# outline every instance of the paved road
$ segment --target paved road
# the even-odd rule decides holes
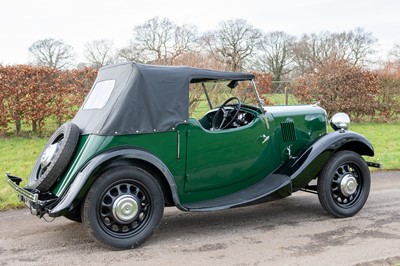
[[[208,213],[184,213],[172,208],[166,209],[162,224],[154,236],[139,249],[124,251],[110,251],[94,243],[86,236],[81,224],[58,218],[51,224],[30,215],[28,209],[9,211],[0,213],[0,265],[226,265],[400,265],[400,172],[382,172],[373,174],[372,192],[363,210],[354,217],[345,219],[334,219],[325,213],[319,203],[316,195],[300,192],[283,200],[244,208]]]

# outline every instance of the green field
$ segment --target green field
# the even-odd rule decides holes
[[[400,123],[390,124],[381,124],[369,123],[367,124],[353,124],[350,126],[350,130],[360,133],[366,137],[370,140],[374,147],[375,152],[375,156],[371,158],[365,158],[371,161],[379,162],[383,164],[383,170],[400,170]]]
[[[293,105],[299,104],[298,100],[296,98],[293,94],[288,94],[287,99],[287,104],[286,103],[286,98],[285,94],[281,93],[273,93],[265,95],[264,96],[265,98],[272,102],[272,104],[277,105]]]
[[[17,200],[16,195],[6,183],[5,173],[9,172],[24,178],[28,177],[35,161],[47,141],[47,138],[25,138],[16,137],[12,138],[0,138],[0,211],[23,206]],[[384,170],[400,169],[400,124],[351,124],[351,130],[365,135],[371,141],[374,146],[376,155],[372,158],[367,158],[368,160],[383,163]]]
[[[12,190],[6,183],[5,173],[8,172],[23,177],[28,177],[31,169],[47,140],[47,138],[15,138],[0,139],[0,211],[18,206],[22,206],[22,204],[18,202],[14,192]],[[25,179],[23,184],[27,183]]]

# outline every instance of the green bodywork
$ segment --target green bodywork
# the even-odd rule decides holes
[[[283,107],[266,107],[267,113],[258,109],[246,110],[255,116],[251,123],[242,127],[216,131],[205,129],[198,120],[190,118],[188,122],[179,125],[172,131],[142,134],[106,136],[94,135],[81,135],[77,149],[68,169],[52,191],[58,198],[64,194],[77,175],[87,164],[90,160],[107,151],[126,148],[137,149],[150,153],[162,161],[172,174],[175,184],[180,203],[185,204],[213,199],[234,193],[250,186],[267,177],[293,156],[302,152],[320,137],[326,134],[326,113],[322,108],[315,106],[287,106]]]
[[[129,62],[101,69],[87,98],[73,120],[54,134],[35,166],[30,177],[31,187],[20,188],[21,178],[8,175],[10,184],[29,205],[33,213],[40,217],[47,214],[51,217],[63,216],[77,218],[83,212],[94,209],[93,195],[97,195],[96,206],[104,206],[96,210],[102,213],[106,208],[111,217],[101,218],[104,225],[114,233],[114,223],[123,222],[117,229],[125,231],[125,222],[140,219],[142,213],[154,211],[149,206],[163,200],[165,206],[175,206],[182,211],[213,211],[255,204],[286,197],[301,189],[316,192],[318,188],[309,181],[318,178],[329,161],[342,151],[351,151],[361,155],[374,156],[374,151],[371,143],[362,135],[346,130],[350,120],[346,114],[338,114],[330,122],[335,132],[327,134],[327,115],[324,109],[316,105],[276,106],[265,106],[256,88],[255,75],[245,73],[216,71],[186,67],[144,65]],[[125,201],[129,212],[138,216],[134,220],[122,214]],[[358,183],[353,177],[346,177],[347,191],[352,189],[351,183]],[[38,185],[43,185],[43,189],[36,189]],[[378,166],[368,161],[367,165]]]

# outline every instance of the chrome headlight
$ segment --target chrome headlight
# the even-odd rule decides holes
[[[334,114],[330,120],[330,124],[332,128],[336,131],[337,130],[345,130],[349,129],[350,121],[350,120],[349,116],[345,113],[336,113],[335,116]]]

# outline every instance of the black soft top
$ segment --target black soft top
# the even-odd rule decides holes
[[[188,122],[189,84],[211,80],[249,80],[254,79],[254,75],[245,73],[217,71],[180,66],[162,66],[139,64],[130,62],[101,68],[87,99],[78,112],[72,122],[79,126],[83,134],[115,135],[147,133],[174,130],[177,124]],[[102,108],[92,109],[83,109],[97,83],[110,80],[116,80],[110,96]]]

